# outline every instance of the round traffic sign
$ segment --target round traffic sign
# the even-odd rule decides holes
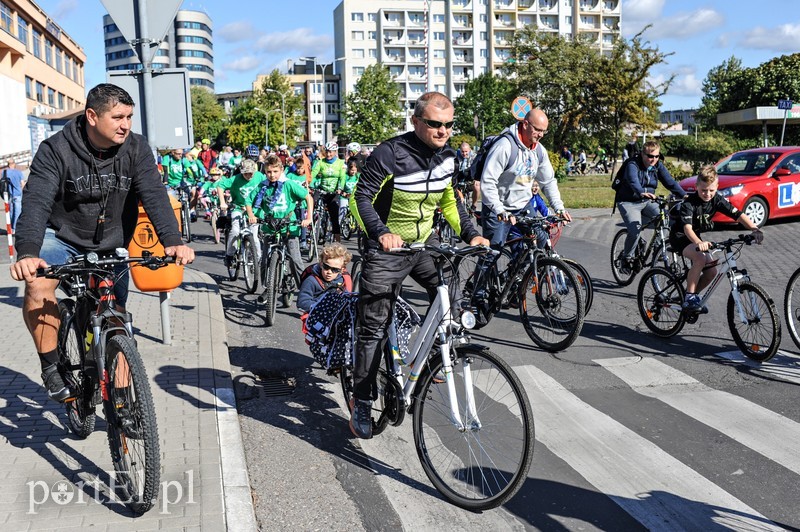
[[[523,120],[528,113],[532,110],[532,105],[530,101],[527,97],[523,96],[519,96],[512,101],[511,109],[513,116],[519,120]]]

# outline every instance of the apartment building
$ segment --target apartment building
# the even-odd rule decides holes
[[[28,162],[41,141],[48,136],[49,126],[44,116],[81,109],[85,104],[84,67],[86,56],[82,47],[65,32],[32,0],[0,0],[0,102],[0,162],[12,157],[23,163]]]
[[[191,10],[179,10],[164,39],[158,48],[152,62],[152,68],[187,68],[191,86],[202,86],[214,92],[214,76],[212,20],[205,12]],[[110,15],[103,16],[106,70],[139,70],[142,64]]]
[[[499,73],[501,66],[511,57],[511,43],[514,32],[527,26],[534,25],[541,31],[556,33],[570,39],[580,35],[591,40],[602,51],[610,50],[616,37],[620,36],[621,0],[344,0],[334,9],[335,57],[343,58],[336,62],[336,69],[341,75],[341,86],[344,93],[351,91],[365,68],[377,61],[387,65],[400,87],[404,105],[409,111],[420,94],[434,89],[455,98],[462,94],[467,81],[487,72]]]

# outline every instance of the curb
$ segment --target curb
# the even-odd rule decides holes
[[[199,312],[208,316],[210,345],[205,347],[211,349],[214,369],[214,390],[219,448],[224,511],[227,530],[258,530],[257,525],[241,432],[237,411],[229,360],[224,312],[218,285],[209,275],[198,270],[188,270],[207,286],[208,301]]]

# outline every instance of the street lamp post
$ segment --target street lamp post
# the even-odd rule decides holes
[[[285,145],[287,144],[286,131],[286,125],[285,102],[285,96],[282,92],[272,89],[266,88],[265,91],[268,92],[272,92],[280,95],[281,99],[281,110],[283,121],[283,144]]]

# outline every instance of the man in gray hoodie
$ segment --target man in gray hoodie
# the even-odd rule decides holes
[[[571,222],[571,218],[565,210],[546,148],[539,142],[548,130],[548,118],[542,110],[534,108],[530,111],[523,120],[507,128],[493,145],[487,155],[480,181],[480,187],[482,198],[482,218],[483,236],[490,240],[492,247],[499,249],[505,241],[512,225],[516,223],[515,216],[524,213],[532,196],[531,187],[534,180],[538,181],[541,191],[547,199],[551,208]]]
[[[126,91],[112,84],[99,84],[88,93],[84,114],[69,122],[64,129],[46,140],[40,145],[33,160],[23,196],[23,210],[18,222],[16,237],[17,261],[10,267],[12,278],[25,281],[23,316],[40,357],[43,381],[51,399],[62,402],[73,395],[58,371],[57,339],[59,316],[55,292],[59,281],[36,277],[36,269],[66,262],[69,257],[93,251],[101,255],[113,252],[115,248],[126,247],[132,237],[138,218],[138,203],[140,199],[168,255],[175,256],[178,265],[194,261],[194,251],[182,243],[180,231],[152,153],[145,137],[130,132],[134,101]],[[115,288],[118,306],[125,307],[128,276],[124,275]]]

